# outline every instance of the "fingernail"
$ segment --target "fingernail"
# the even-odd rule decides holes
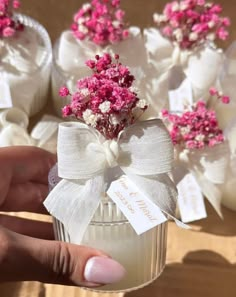
[[[126,272],[123,266],[114,260],[110,258],[104,257],[92,257],[87,261],[84,272],[84,277],[86,281],[99,284],[110,284],[118,282],[125,276]]]

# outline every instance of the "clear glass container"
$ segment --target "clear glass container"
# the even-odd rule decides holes
[[[49,36],[45,28],[39,23],[33,19],[27,16],[20,14],[15,14],[16,18],[22,23],[23,23],[26,28],[30,29],[37,35],[39,44],[43,49],[40,55],[40,65],[27,76],[19,75],[12,76],[8,74],[7,75],[8,80],[10,84],[11,90],[12,100],[13,106],[19,108],[25,112],[30,116],[32,116],[38,112],[43,108],[47,101],[50,82],[52,59],[52,50],[51,41]],[[27,97],[30,102],[26,102],[23,98],[19,100],[19,90],[21,87],[22,84],[22,88],[21,92],[25,92],[26,85],[29,85],[31,94],[30,98]],[[20,34],[24,34],[24,31],[19,33]]]
[[[83,238],[82,244],[88,246],[104,251],[124,266],[127,272],[126,277],[117,284],[108,285],[93,289],[87,289],[93,291],[114,293],[121,292],[127,292],[141,288],[153,282],[162,272],[165,266],[167,241],[167,223],[162,224],[141,235],[137,235],[130,224],[117,207],[115,203],[107,196],[102,198],[99,206]],[[56,239],[67,242],[75,243],[66,230],[61,222],[54,218],[54,230]],[[51,190],[60,180],[57,174],[57,167],[55,166],[51,171],[49,175],[49,183]],[[111,181],[117,174],[117,169],[110,169],[107,173],[106,182],[106,187],[108,187]]]

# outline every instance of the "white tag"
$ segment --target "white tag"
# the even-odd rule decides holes
[[[189,173],[178,183],[177,187],[178,191],[178,204],[182,221],[186,223],[202,219],[207,217],[206,209],[205,207],[203,193],[202,195],[201,189],[198,184],[194,176],[190,173]]]
[[[183,113],[186,109],[186,107],[192,106],[193,102],[193,98],[192,89],[190,81],[186,78],[179,87],[178,89],[173,90],[169,91],[169,109],[171,113]]]
[[[0,109],[10,108],[13,107],[12,100],[11,96],[10,87],[5,77],[3,77],[5,76],[0,74]]]
[[[117,180],[111,183],[111,185],[107,192],[108,196],[115,202],[118,207],[128,220],[138,235],[139,235],[168,220],[167,219],[162,212],[158,206],[156,205],[142,193],[140,191],[136,186],[127,176],[123,175]]]

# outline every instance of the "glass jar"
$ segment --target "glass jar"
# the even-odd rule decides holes
[[[82,244],[88,246],[101,250],[107,253],[113,258],[124,266],[127,272],[126,277],[118,283],[104,286],[90,290],[101,292],[127,292],[141,288],[153,282],[162,272],[165,265],[167,241],[167,223],[164,223],[146,232],[141,235],[137,235],[132,227],[113,201],[107,196],[101,198],[100,204],[91,222],[88,227],[83,239]],[[66,230],[61,222],[54,218],[54,230],[56,239],[77,244]],[[117,167],[108,170],[105,177],[106,185],[107,189],[111,182],[120,176],[119,168]],[[50,170],[49,179],[49,184],[51,190],[60,180],[57,174],[57,165]]]
[[[21,63],[21,56],[19,58],[14,56],[11,58],[14,64],[12,68],[4,69],[4,64],[2,69],[0,62],[0,70],[6,78],[10,86],[11,92],[12,105],[24,111],[28,116],[32,116],[41,110],[45,105],[47,100],[50,82],[52,55],[52,47],[50,38],[45,28],[39,23],[30,17],[20,14],[15,14],[15,16],[24,26],[33,37],[34,35],[33,46],[38,49],[34,56],[35,60],[30,61],[30,57],[26,56],[23,58],[27,60],[28,64],[26,67],[33,67],[26,73],[20,71],[14,67],[17,63]],[[10,43],[16,52],[20,52],[20,55],[28,55],[31,52],[29,48],[27,54],[26,54],[23,47],[18,39],[25,34],[26,34],[24,30],[23,32],[16,33],[19,35],[12,37]],[[30,39],[27,42],[29,46]]]

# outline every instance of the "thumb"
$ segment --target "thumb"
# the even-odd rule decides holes
[[[62,242],[37,239],[25,236],[0,228],[0,282],[17,281],[38,281],[48,283],[92,287],[119,282],[125,275],[125,269],[119,263],[112,259],[102,252],[88,247],[69,244]]]

